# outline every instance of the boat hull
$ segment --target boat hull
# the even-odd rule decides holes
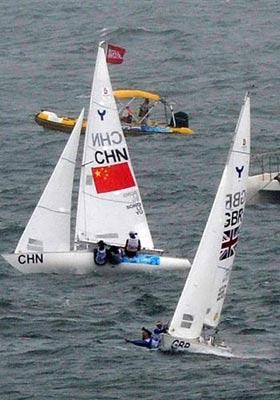
[[[192,129],[187,127],[174,127],[164,126],[132,125],[128,125],[124,124],[122,127],[125,134],[157,134],[172,134],[172,133],[185,135],[194,133]],[[47,112],[42,111],[42,112],[35,114],[35,122],[39,125],[46,129],[64,132],[67,133],[71,133],[74,127],[77,120],[75,118],[67,117],[57,117],[57,121],[54,121],[48,118]],[[84,121],[81,132],[83,135],[85,132],[87,123],[88,122]]]
[[[39,125],[46,129],[51,130],[59,131],[67,133],[71,133],[77,121],[75,118],[65,117],[57,117],[57,118],[62,121],[52,121],[51,119],[47,119],[47,116],[44,115],[44,112],[40,112],[35,115],[35,122]],[[86,122],[84,121],[81,131],[82,134],[84,134],[86,129]]]
[[[280,199],[280,183],[278,179],[279,174],[277,171],[272,173],[265,173],[257,175],[253,175],[248,177],[248,202],[252,203],[265,202],[279,203]]]
[[[26,274],[33,273],[61,273],[82,274],[86,274],[94,271],[97,272],[112,270],[121,271],[143,271],[149,272],[157,270],[188,270],[191,265],[189,260],[181,258],[147,255],[145,257],[134,258],[130,260],[127,259],[123,262],[117,265],[113,265],[108,263],[102,266],[99,266],[94,263],[92,252],[84,251],[73,251],[69,252],[39,253],[2,254],[3,258],[12,266],[19,271]],[[153,262],[156,256],[157,261]]]
[[[191,353],[208,354],[217,356],[228,357],[234,357],[229,347],[223,346],[213,345],[205,341],[200,340],[196,339],[186,339],[172,336],[168,334],[162,334],[161,341],[159,349],[164,352],[182,352]]]

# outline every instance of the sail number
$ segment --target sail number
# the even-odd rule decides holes
[[[124,194],[125,199],[126,198],[129,198],[129,204],[125,207],[128,209],[135,209],[137,215],[141,215],[144,213],[142,205],[139,194],[137,191],[131,191],[129,192]]]
[[[183,340],[179,340],[177,339],[172,342],[171,347],[172,349],[176,349],[180,348],[182,349],[186,349],[190,347],[190,343]]]
[[[246,190],[242,190],[241,192],[237,192],[233,194],[227,194],[226,196],[226,200],[225,205],[226,209],[229,209],[239,207],[239,206],[244,204],[246,199]]]
[[[18,262],[21,264],[32,264],[43,263],[43,254],[31,253],[29,254],[22,254],[18,256]]]
[[[241,209],[230,212],[227,212],[225,213],[226,219],[224,226],[226,228],[230,226],[234,226],[236,224],[240,224],[242,221],[244,212],[244,208],[239,208]]]
[[[243,190],[239,192],[235,192],[234,194],[228,194],[226,197],[225,208],[230,211],[225,213],[226,218],[224,226],[225,228],[233,226],[242,222],[244,210],[244,207],[240,207],[241,206],[245,203],[246,197],[246,190]],[[239,210],[233,210],[232,212],[232,208],[238,208],[240,206]]]

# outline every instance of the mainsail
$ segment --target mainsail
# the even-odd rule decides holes
[[[242,220],[246,197],[246,187],[248,176],[250,152],[250,99],[246,96],[241,112],[227,161],[211,212],[208,220],[190,272],[181,295],[169,328],[170,335],[182,338],[191,339],[199,337],[204,324],[212,326],[216,326],[219,320],[225,294],[233,262],[236,245]],[[227,240],[231,246],[231,250],[226,247]]]
[[[75,243],[85,242],[94,243],[102,239],[108,243],[123,246],[126,240],[129,231],[133,230],[138,233],[142,246],[148,249],[153,249],[153,244],[136,179],[133,171],[125,138],[122,130],[109,76],[103,42],[99,46],[93,79],[88,118],[88,123],[85,135],[83,158],[82,162],[75,233]]]
[[[83,109],[60,158],[36,207],[20,239],[16,248],[15,253],[34,253],[70,251],[70,232],[71,206],[73,183],[74,173],[80,135],[84,113]]]
[[[223,236],[218,265],[216,269],[215,280],[211,294],[207,314],[204,320],[205,325],[212,327],[216,327],[219,322],[224,301],[229,281],[235,254],[235,249],[237,245],[239,234],[239,230],[242,222],[246,198],[247,184],[247,179],[245,179],[249,170],[250,152],[250,98],[247,97],[241,110],[238,122],[236,128],[236,136],[235,140],[232,144],[231,156],[228,162],[228,168],[231,175],[230,180],[232,183],[232,189],[228,190],[225,203],[225,220]],[[237,172],[241,175],[238,180],[233,179]]]

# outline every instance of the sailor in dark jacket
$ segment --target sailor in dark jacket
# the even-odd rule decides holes
[[[107,250],[105,246],[105,244],[101,239],[98,243],[97,249],[96,247],[94,250],[94,260],[95,264],[99,265],[103,265],[106,264],[107,260]]]
[[[116,265],[121,263],[122,262],[123,254],[122,249],[116,246],[111,246],[108,250],[108,260],[111,264]]]
[[[142,341],[141,339],[137,340],[130,340],[125,338],[125,340],[127,343],[131,343],[137,346],[144,347],[149,348],[147,349],[157,348],[159,345],[159,340],[154,339],[152,332],[144,327],[142,329]]]

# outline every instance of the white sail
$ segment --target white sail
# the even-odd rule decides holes
[[[80,136],[84,113],[83,109],[59,160],[37,205],[20,239],[16,248],[15,253],[38,253],[60,251],[70,251],[70,228],[71,206],[74,172]]]
[[[234,255],[222,260],[225,240],[221,245],[223,236],[228,232],[237,240],[244,209],[246,194],[246,185],[248,177],[250,150],[250,100],[246,96],[227,161],[211,212],[209,217],[191,269],[177,306],[169,328],[169,335],[187,339],[194,339],[200,336],[204,324],[214,326],[219,319],[225,293],[233,261]]]
[[[235,254],[235,250],[238,240],[240,227],[242,223],[247,191],[247,186],[250,156],[250,98],[246,97],[244,104],[241,110],[235,133],[235,139],[232,145],[231,157],[229,158],[228,165],[229,172],[232,176],[231,181],[231,187],[229,186],[226,197],[225,206],[225,220],[223,236],[219,260],[216,270],[215,281],[211,294],[206,316],[204,320],[205,325],[212,327],[216,327],[219,322],[224,301],[229,281]],[[238,179],[234,179],[237,173],[241,174]]]
[[[133,230],[137,232],[143,247],[153,249],[153,242],[147,222],[139,190],[131,164],[127,146],[120,122],[117,108],[113,94],[104,49],[104,42],[99,45],[93,80],[87,126],[85,137],[78,201],[75,236],[75,243],[84,242],[96,242],[102,239],[108,243],[124,246],[129,231]]]

